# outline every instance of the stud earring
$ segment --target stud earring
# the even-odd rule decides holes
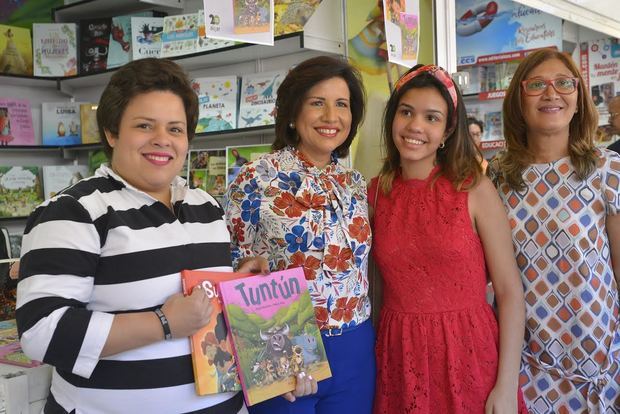
[[[289,128],[291,129],[295,129],[295,125],[292,121],[290,124],[289,122]]]

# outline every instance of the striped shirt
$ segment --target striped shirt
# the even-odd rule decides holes
[[[181,291],[180,271],[184,269],[231,269],[230,242],[221,207],[210,195],[200,189],[189,189],[181,177],[176,177],[171,186],[173,211],[146,193],[135,188],[104,165],[91,178],[84,180],[37,207],[28,220],[24,234],[17,298],[16,317],[24,351],[28,356],[55,366],[48,403],[67,412],[88,413],[181,413],[198,411],[230,399],[234,394],[227,393],[203,397],[196,396],[189,343],[187,338],[162,341],[104,358],[99,357],[109,333],[115,314],[153,310],[163,304],[168,297]]]

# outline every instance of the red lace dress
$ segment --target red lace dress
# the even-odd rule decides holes
[[[383,301],[376,348],[377,362],[377,383],[374,414],[415,413],[431,413],[472,414],[483,413],[486,400],[495,383],[498,363],[498,325],[492,309],[485,301],[486,271],[484,255],[479,237],[473,230],[468,211],[468,192],[456,192],[449,180],[439,177],[431,189],[430,180],[403,180],[397,176],[390,198],[379,191],[373,223],[373,252],[383,278]],[[369,192],[370,206],[374,205],[377,181],[373,179]],[[520,395],[520,412],[528,413]]]

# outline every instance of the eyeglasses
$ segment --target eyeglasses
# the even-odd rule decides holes
[[[551,85],[557,93],[564,95],[572,94],[576,91],[578,83],[578,79],[573,77],[562,77],[548,80],[538,78],[525,80],[521,82],[526,95],[531,96],[538,96],[544,93],[549,85]]]

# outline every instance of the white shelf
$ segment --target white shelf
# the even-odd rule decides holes
[[[154,10],[170,14],[180,14],[184,6],[184,0],[107,0],[103,1],[95,0],[84,0],[52,9],[52,18],[56,23],[77,22],[81,19],[99,17],[109,17],[128,14],[135,12],[146,10]]]

